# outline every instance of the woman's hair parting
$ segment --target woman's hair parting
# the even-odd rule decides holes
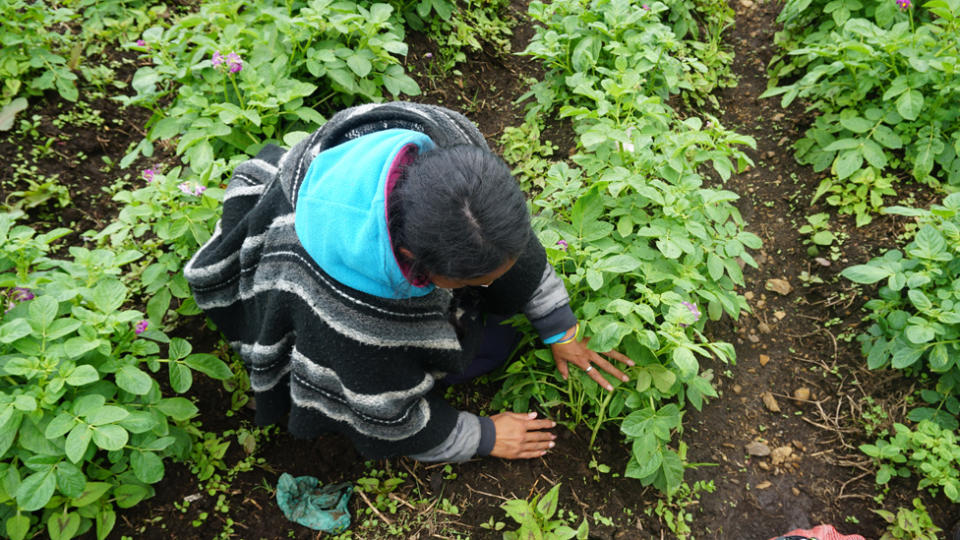
[[[497,155],[470,144],[430,150],[418,156],[406,169],[390,196],[389,207],[391,237],[398,257],[402,257],[398,248],[407,248],[415,257],[409,262],[414,277],[424,277],[430,274],[462,279],[468,279],[486,275],[522,253],[528,240],[530,219],[524,196],[506,164]]]

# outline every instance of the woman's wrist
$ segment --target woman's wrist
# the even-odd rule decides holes
[[[579,332],[579,322],[575,326],[567,330],[567,331],[562,338],[551,344],[553,345],[562,345],[570,343],[576,340],[578,336]]]

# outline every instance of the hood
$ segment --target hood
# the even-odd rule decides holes
[[[340,283],[363,292],[385,298],[408,298],[429,294],[434,286],[416,287],[406,279],[398,264],[391,245],[387,223],[386,206],[389,173],[399,152],[412,143],[422,152],[434,148],[432,140],[423,133],[402,129],[390,129],[362,136],[321,152],[312,160],[298,192],[295,213],[295,231],[305,250],[322,269]]]

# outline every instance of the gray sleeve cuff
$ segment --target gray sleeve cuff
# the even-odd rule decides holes
[[[556,273],[555,269],[549,264],[545,264],[537,287],[523,308],[523,312],[531,322],[544,318],[559,308],[569,304],[569,296],[563,281]]]
[[[476,457],[484,457],[490,455],[494,447],[496,436],[496,431],[494,423],[490,417],[479,417],[480,427],[480,440],[476,452]]]
[[[462,462],[471,459],[477,452],[481,438],[481,419],[476,415],[461,411],[458,416],[456,424],[446,439],[437,446],[425,452],[408,456],[418,461],[427,462]]]

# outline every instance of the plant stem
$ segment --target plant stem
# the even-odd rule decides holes
[[[605,422],[605,418],[606,409],[613,396],[613,392],[607,392],[601,404],[596,421],[593,428],[590,441],[588,447],[588,451],[592,449],[600,427]]]

